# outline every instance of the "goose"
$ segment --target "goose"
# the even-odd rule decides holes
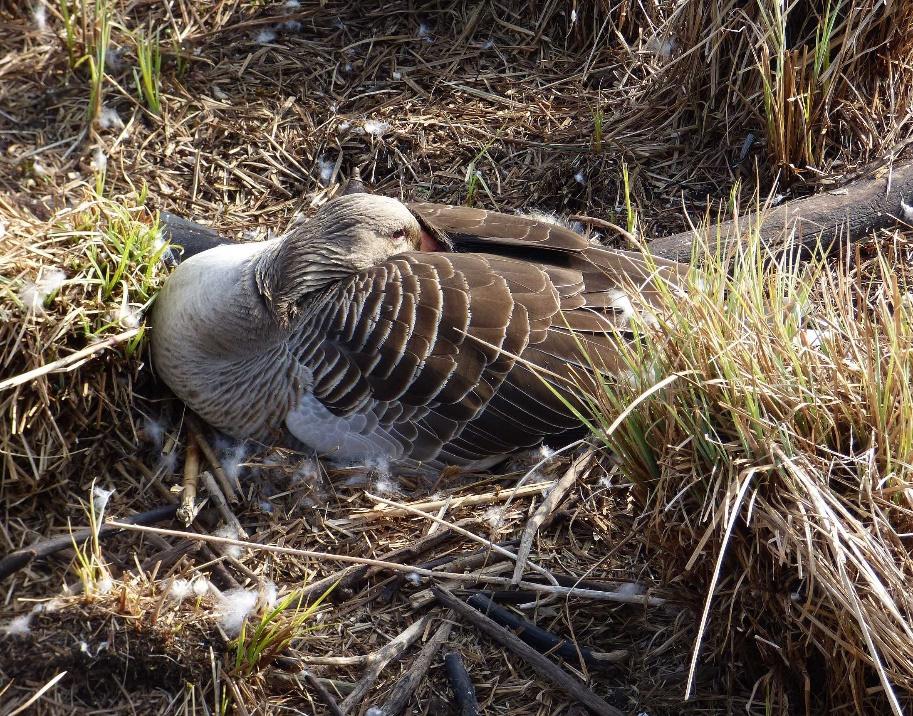
[[[380,460],[432,469],[452,465],[481,470],[518,451],[582,430],[577,412],[582,406],[574,386],[598,373],[609,375],[625,371],[611,334],[627,324],[639,296],[654,302],[663,282],[677,287],[683,272],[679,265],[634,253],[591,246],[585,237],[553,222],[473,208],[401,201],[373,194],[350,193],[326,202],[311,219],[268,241],[218,245],[182,261],[164,283],[150,313],[153,370],[186,405],[214,427],[236,439],[299,446],[343,462]],[[183,234],[201,236],[206,230],[187,222]]]

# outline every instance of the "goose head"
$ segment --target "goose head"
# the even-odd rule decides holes
[[[450,251],[450,243],[443,234],[411,211],[400,201],[385,196],[357,193],[335,198],[323,206],[311,220],[295,226],[260,256],[256,269],[257,286],[274,317],[281,326],[286,326],[299,312],[302,305],[332,283],[381,263],[398,254],[411,251]]]

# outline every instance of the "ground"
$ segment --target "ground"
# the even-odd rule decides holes
[[[643,239],[682,230],[711,207],[751,206],[753,196],[790,200],[838,185],[869,166],[901,159],[913,126],[913,7],[896,2],[889,11],[856,2],[799,3],[784,17],[778,3],[0,2],[0,409],[3,414],[0,538],[6,553],[106,517],[126,517],[177,500],[189,432],[181,410],[146,365],[142,314],[169,271],[160,260],[156,213],[168,210],[214,226],[234,238],[257,239],[279,231],[335,194],[357,167],[372,190],[389,195],[513,211],[536,210],[618,224]],[[304,610],[325,588],[277,612],[275,633],[251,635],[276,600],[298,593],[347,566],[326,558],[208,545],[174,535],[127,532],[39,558],[4,578],[0,711],[28,705],[33,713],[324,713],[315,691],[300,674],[310,658],[360,657],[381,647],[424,615],[433,616],[420,641],[388,666],[353,713],[385,702],[395,682],[410,671],[422,643],[446,620],[455,623],[441,652],[413,693],[407,713],[442,713],[453,707],[440,654],[459,650],[471,675],[484,713],[549,714],[578,712],[562,692],[507,650],[423,597],[430,583],[416,574],[380,570],[343,583],[310,615]],[[653,607],[578,597],[547,599],[521,612],[534,622],[597,652],[627,651],[627,659],[607,666],[561,661],[596,693],[627,713],[796,712],[836,707],[818,692],[840,683],[840,708],[848,712],[884,706],[863,638],[845,649],[842,672],[821,656],[856,637],[825,614],[789,607],[793,595],[805,588],[802,556],[742,583],[758,544],[791,544],[788,537],[762,537],[734,557],[712,612],[689,702],[684,700],[701,613],[736,489],[726,499],[676,513],[670,502],[651,502],[631,467],[600,451],[541,530],[532,561],[571,584],[669,600]],[[541,455],[527,456],[493,475],[444,475],[432,485],[379,466],[334,469],[294,454],[237,446],[203,429],[217,462],[243,489],[230,507],[253,543],[432,567],[432,559],[458,558],[481,548],[445,525],[439,542],[429,517],[379,512],[369,493],[406,503],[444,499],[425,511],[511,549],[549,484],[508,496]],[[309,666],[340,699],[364,675],[363,664],[329,663]],[[894,226],[863,244],[870,255],[888,245],[894,262],[906,262],[906,233]],[[445,562],[443,568],[509,578],[513,566],[488,552],[468,566]],[[570,469],[572,455],[558,455],[533,471],[528,483],[550,483]],[[206,534],[238,535],[211,506],[193,528]],[[242,640],[230,618],[246,599],[254,609]],[[601,243],[625,246],[624,233],[595,226]],[[725,607],[783,603],[762,616]],[[896,684],[910,675],[896,664],[890,674]],[[906,468],[877,467],[894,481]],[[422,553],[395,553],[419,541]],[[903,535],[904,511],[890,525]],[[733,532],[751,534],[750,519]]]

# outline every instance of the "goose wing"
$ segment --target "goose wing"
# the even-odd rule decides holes
[[[413,212],[422,224],[442,233],[450,240],[456,251],[488,251],[496,247],[501,251],[519,247],[526,251],[531,251],[537,248],[553,251],[565,251],[578,252],[586,249],[589,244],[583,236],[563,226],[520,215],[512,215],[476,208],[428,203],[416,202],[408,204],[409,209]]]
[[[639,255],[588,248],[584,240],[572,232],[528,219],[510,236],[503,216],[487,212],[477,219],[461,210],[460,233],[453,213],[439,212],[433,219],[459,244],[484,243],[491,253],[418,252],[402,254],[352,277],[307,314],[292,350],[313,377],[312,394],[330,413],[356,427],[365,437],[394,446],[391,457],[428,462],[472,463],[493,455],[502,455],[580,426],[565,400],[575,401],[572,385],[592,375],[592,364],[609,373],[623,369],[608,331],[627,321],[631,280],[655,291],[655,273]],[[539,245],[536,262],[513,254],[526,240]],[[476,220],[475,234],[465,227]],[[556,236],[557,248],[548,244]]]

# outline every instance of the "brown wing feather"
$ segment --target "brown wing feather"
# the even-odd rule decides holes
[[[515,247],[533,247],[561,251],[583,251],[588,245],[586,239],[570,229],[540,221],[520,215],[512,215],[475,208],[418,202],[408,204],[409,209],[426,222],[441,231],[454,243],[456,250],[465,250],[467,244],[486,243]]]
[[[330,411],[343,416],[360,409],[373,415],[365,429],[382,428],[399,440],[407,456],[419,461],[467,463],[538,443],[544,436],[561,434],[580,425],[564,400],[581,409],[573,382],[592,379],[592,366],[613,374],[623,369],[611,334],[627,322],[631,308],[624,302],[633,282],[648,299],[655,299],[657,276],[675,282],[681,269],[663,261],[654,269],[640,255],[590,248],[583,238],[566,229],[529,219],[462,207],[418,204],[410,208],[451,238],[458,252],[406,253],[356,275],[327,305],[338,310],[315,311],[299,334],[322,337],[305,339],[291,349],[314,374],[314,392]],[[536,261],[522,260],[517,248],[532,248]],[[485,253],[459,253],[465,246],[484,246]]]

